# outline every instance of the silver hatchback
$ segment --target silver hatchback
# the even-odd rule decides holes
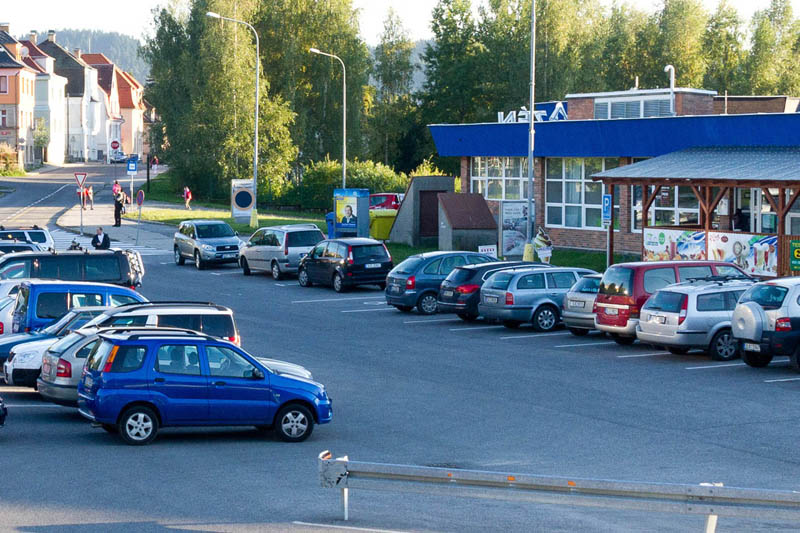
[[[596,329],[594,320],[595,316],[594,305],[602,277],[602,274],[593,274],[582,277],[574,284],[567,293],[563,303],[562,318],[565,325],[572,334],[578,336],[583,336]]]
[[[46,400],[63,405],[75,405],[78,399],[77,385],[82,375],[83,367],[88,357],[100,340],[98,333],[104,330],[91,327],[74,331],[58,340],[45,351],[42,361],[41,373],[37,381],[39,394]]]
[[[643,306],[636,332],[637,338],[642,342],[665,347],[672,353],[684,354],[693,349],[706,349],[713,360],[728,361],[739,356],[738,344],[731,330],[732,315],[739,299],[755,280],[697,280],[672,285],[655,292]]]
[[[597,273],[591,270],[579,268],[543,267],[533,268],[528,267],[500,271],[492,275],[482,286],[480,295],[479,314],[488,319],[500,320],[507,328],[518,328],[522,323],[531,322],[536,331],[550,331],[558,325],[565,295],[580,277]]]
[[[271,272],[273,278],[279,280],[286,273],[296,273],[301,259],[306,255],[320,242],[325,238],[323,234],[315,224],[294,224],[288,225],[259,228],[239,251],[239,263],[245,276],[252,272],[263,271]]]

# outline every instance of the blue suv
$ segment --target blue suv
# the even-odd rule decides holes
[[[312,380],[309,372],[299,365],[255,357],[228,342],[187,330],[159,328],[134,329],[125,332],[100,334],[100,341],[89,355],[78,388],[79,413],[112,434],[117,431],[125,442],[132,445],[148,444],[155,439],[160,426],[255,426],[260,430],[274,429],[283,441],[301,442],[311,435],[314,424],[329,423],[332,418],[332,405],[324,386]]]

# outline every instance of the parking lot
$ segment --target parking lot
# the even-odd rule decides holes
[[[306,365],[327,388],[334,402],[334,421],[319,427],[308,441],[295,445],[246,429],[166,429],[154,444],[145,448],[126,447],[117,437],[93,428],[72,409],[43,403],[31,389],[0,387],[11,414],[0,436],[4,459],[0,528],[24,531],[105,531],[111,523],[122,531],[320,530],[325,526],[342,526],[339,493],[318,487],[316,455],[324,449],[359,460],[569,476],[686,483],[722,482],[730,486],[797,489],[799,418],[794,409],[800,378],[780,360],[763,369],[751,369],[738,360],[717,364],[701,353],[675,355],[636,343],[625,348],[598,334],[575,338],[565,330],[537,334],[529,325],[513,330],[479,321],[466,324],[453,315],[423,316],[386,307],[381,291],[362,287],[339,295],[328,288],[302,288],[291,278],[276,282],[264,274],[244,277],[238,267],[219,267],[198,273],[190,264],[178,268],[164,255],[145,257],[147,273],[141,292],[152,300],[212,301],[233,308],[246,351]],[[634,513],[353,491],[349,527],[383,530],[463,531],[468,530],[700,530],[703,518]],[[792,529],[791,524],[720,520],[719,531]]]

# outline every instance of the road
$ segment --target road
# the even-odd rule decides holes
[[[118,438],[91,427],[72,409],[44,404],[31,389],[0,387],[11,414],[0,435],[4,461],[0,502],[0,530],[35,532],[64,531],[319,531],[330,525],[394,531],[700,531],[704,518],[498,502],[352,491],[350,523],[341,522],[339,493],[318,487],[316,455],[324,449],[359,460],[568,476],[689,483],[722,482],[726,485],[800,490],[799,415],[794,412],[800,381],[776,381],[797,378],[783,362],[756,371],[739,362],[717,363],[702,354],[674,355],[638,345],[622,348],[603,336],[574,337],[563,330],[540,335],[525,327],[513,330],[480,322],[466,324],[453,317],[406,314],[384,306],[380,290],[358,289],[339,296],[328,288],[300,288],[294,279],[276,282],[262,275],[246,277],[233,266],[198,272],[189,264],[178,268],[165,256],[145,257],[147,273],[142,291],[149,299],[209,300],[234,308],[245,350],[305,365],[326,385],[334,401],[334,422],[318,428],[308,442],[292,445],[247,429],[166,429],[151,447],[126,447]],[[798,530],[793,524],[720,519],[719,531]]]

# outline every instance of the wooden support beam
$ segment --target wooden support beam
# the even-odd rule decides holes
[[[776,213],[776,214],[780,214],[780,211],[777,203],[775,199],[769,190],[769,188],[762,188],[762,190],[768,202]]]
[[[709,207],[709,211],[713,212],[716,208],[729,189],[726,187],[721,187],[719,191],[715,196]]]
[[[698,187],[694,185],[690,185],[690,187],[698,201],[700,208],[701,213],[701,217],[703,217],[706,210],[706,204],[702,192]]]
[[[791,210],[794,204],[800,195],[800,188],[791,188],[786,191],[792,192],[792,196],[787,202],[785,207],[787,214]]]

